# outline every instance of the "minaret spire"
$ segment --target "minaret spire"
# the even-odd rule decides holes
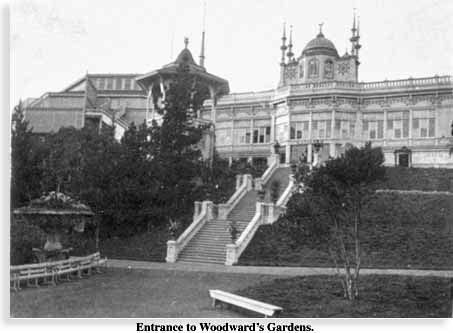
[[[358,40],[356,24],[356,8],[354,8],[353,11],[353,24],[351,29],[352,35],[350,39],[351,44],[351,55],[356,55],[355,50],[356,52],[356,50],[355,46]]]
[[[199,59],[199,64],[201,67],[205,67],[204,63],[205,59],[205,37],[206,13],[206,1],[204,1],[203,6],[203,25],[202,36],[201,49]]]
[[[290,29],[290,34],[288,48],[287,56],[288,58],[288,62],[291,62],[293,59],[294,53],[292,51],[293,44],[292,41],[292,32],[293,28],[291,24]]]
[[[281,50],[281,65],[284,65],[285,63],[285,52],[287,48],[286,43],[286,22],[284,22],[283,25],[283,34],[281,40],[282,38],[282,44],[280,48]]]

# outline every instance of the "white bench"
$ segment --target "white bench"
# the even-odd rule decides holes
[[[219,290],[209,290],[210,297],[213,299],[213,306],[215,307],[218,301],[225,303],[230,304],[256,312],[262,314],[266,317],[279,316],[283,309],[280,307],[254,300],[241,296]]]

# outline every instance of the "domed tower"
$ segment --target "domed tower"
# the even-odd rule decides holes
[[[339,57],[338,53],[333,43],[325,37],[322,31],[322,24],[320,24],[320,30],[318,34],[315,38],[308,42],[298,60],[299,64],[299,82],[307,83],[308,82],[313,82],[330,81],[335,79],[335,63],[338,61]]]
[[[360,63],[358,60],[358,51],[361,46],[358,42],[359,38],[358,29],[355,28],[355,15],[354,22],[351,55],[347,52],[342,56],[339,55],[337,50],[332,41],[325,37],[322,30],[323,24],[319,24],[319,32],[316,37],[309,41],[304,48],[299,58],[295,60],[291,50],[286,63],[284,57],[284,53],[287,48],[292,46],[292,41],[287,47],[285,43],[286,40],[285,31],[282,40],[283,40],[282,51],[281,71],[279,87],[291,84],[312,83],[316,82],[337,81],[342,81],[357,82],[358,76],[358,67]]]

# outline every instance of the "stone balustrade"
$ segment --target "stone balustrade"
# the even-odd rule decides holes
[[[171,240],[167,241],[167,251],[166,262],[172,263],[176,262],[179,254],[184,248],[188,243],[193,236],[200,230],[207,221],[214,218],[214,206],[212,201],[204,201],[200,203],[198,201],[194,203],[196,214],[194,211],[194,219],[191,225],[179,236],[177,240]]]

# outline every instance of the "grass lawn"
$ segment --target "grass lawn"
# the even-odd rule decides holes
[[[241,317],[241,314],[224,310],[216,310],[212,307],[211,300],[208,293],[208,289],[218,288],[230,292],[261,282],[269,282],[273,277],[254,275],[209,273],[176,271],[108,269],[105,273],[81,280],[76,280],[62,283],[54,287],[50,286],[44,286],[37,289],[33,288],[25,288],[18,292],[10,292],[10,317],[95,317],[99,318],[106,317]]]
[[[365,207],[364,222],[361,228],[362,250],[362,267],[377,268],[410,268],[453,269],[453,196],[439,195],[425,195],[386,193],[380,193]],[[309,246],[302,236],[298,236],[280,220],[272,225],[264,225],[259,228],[252,241],[239,259],[239,265],[298,266],[334,266],[324,244],[314,245]]]
[[[450,301],[450,287],[448,279],[427,277],[377,276],[361,276],[361,299],[353,304],[343,299],[341,285],[334,276],[316,276],[289,278],[277,278],[264,275],[191,272],[163,270],[140,270],[108,269],[105,273],[81,280],[62,283],[54,287],[26,288],[18,292],[10,292],[10,309],[11,317],[21,318],[38,317],[62,318],[67,317],[80,318],[93,317],[97,318],[136,317],[258,317],[253,313],[245,312],[238,309],[213,308],[208,293],[208,289],[220,289],[284,307],[283,317],[447,317],[451,314]]]
[[[358,301],[352,302],[345,300],[342,295],[342,288],[338,278],[331,276],[310,276],[284,279],[277,279],[270,282],[265,282],[237,291],[238,294],[283,307],[282,317],[340,317],[353,318],[362,317],[393,318],[397,317],[416,318],[436,317],[441,318],[451,317],[451,304],[449,279],[394,276],[361,276],[361,296]]]

